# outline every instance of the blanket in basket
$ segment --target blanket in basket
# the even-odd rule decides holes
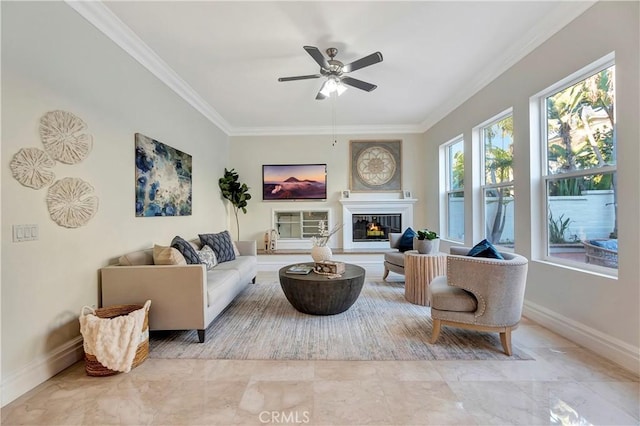
[[[146,313],[150,304],[148,300],[142,308],[125,315],[112,318],[99,318],[91,308],[84,307],[79,318],[81,333],[84,339],[84,351],[94,355],[101,364],[114,371],[129,372],[131,368],[141,336]],[[86,309],[91,309],[91,313],[85,314]]]

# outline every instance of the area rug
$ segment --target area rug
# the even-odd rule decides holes
[[[405,300],[403,284],[368,279],[358,299],[350,309],[340,314],[328,316],[317,316],[300,313],[291,306],[284,295],[277,280],[251,285],[239,295],[219,317],[206,330],[206,343],[198,343],[196,331],[151,332],[149,357],[156,358],[232,359],[237,360],[518,360],[533,359],[528,354],[514,346],[512,357],[504,355],[498,333],[482,333],[444,327],[436,344],[429,343],[432,326],[429,308],[411,304]]]

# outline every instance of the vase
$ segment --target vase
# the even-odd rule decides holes
[[[420,240],[414,237],[413,244],[413,249],[418,251],[418,253],[423,254],[436,254],[439,250],[439,245],[440,239],[438,238],[431,240]]]
[[[330,247],[326,246],[313,246],[311,250],[311,255],[314,261],[315,262],[319,262],[323,261],[330,260],[332,256],[332,252]]]

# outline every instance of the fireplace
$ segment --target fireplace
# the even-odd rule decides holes
[[[413,204],[418,200],[414,199],[388,199],[376,198],[358,199],[351,198],[340,200],[343,208],[342,222],[346,225],[343,229],[343,249],[382,249],[389,248],[388,236],[389,232],[401,232],[408,227],[413,227]]]
[[[392,232],[396,233],[401,232],[401,225],[402,215],[398,213],[396,214],[352,214],[352,238],[353,242],[389,241],[389,233]]]

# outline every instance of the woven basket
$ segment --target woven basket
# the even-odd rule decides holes
[[[135,311],[141,309],[145,309],[145,316],[142,329],[141,340],[137,348],[132,365],[132,369],[138,366],[147,359],[149,351],[148,324],[148,312],[150,303],[149,301],[144,305],[135,304],[127,305],[115,305],[108,307],[95,309],[95,315],[100,318],[105,319],[109,319],[130,314]],[[85,351],[85,368],[87,375],[100,377],[114,375],[121,372],[109,369],[101,364],[94,355]]]
[[[594,264],[611,268],[618,268],[618,251],[612,250],[597,246],[591,243],[591,241],[581,241],[585,249],[586,263]],[[607,241],[604,239],[599,239],[602,241]]]

